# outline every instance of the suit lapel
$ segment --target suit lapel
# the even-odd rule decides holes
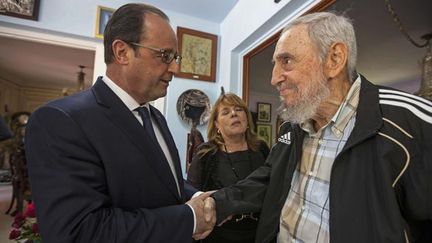
[[[178,194],[177,187],[169,166],[164,156],[156,146],[150,142],[145,131],[133,114],[115,93],[99,78],[92,89],[98,103],[102,106],[107,107],[104,111],[109,120],[116,124],[116,126],[128,136],[133,144],[143,152],[143,158],[148,158],[144,160],[154,169],[156,174],[172,194],[179,200],[181,200]]]
[[[154,107],[150,105],[150,108],[151,114],[156,122],[168,147],[171,157],[172,158],[179,185],[181,195],[183,195],[184,194],[183,189],[184,189],[183,182],[183,177],[181,169],[180,160],[176,146],[172,136],[170,132],[165,119]]]

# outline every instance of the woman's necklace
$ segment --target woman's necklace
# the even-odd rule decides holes
[[[239,175],[238,173],[234,166],[234,164],[229,153],[225,144],[223,145],[224,147],[225,153],[231,168],[238,182],[240,179]],[[250,153],[248,145],[247,146],[247,150],[248,159],[250,170],[251,172],[252,170],[252,162],[251,160]]]

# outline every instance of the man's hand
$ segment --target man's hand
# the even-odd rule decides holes
[[[186,204],[190,205],[194,210],[196,217],[196,229],[193,236],[194,239],[197,240],[203,239],[209,235],[213,229],[216,222],[215,202],[213,198],[209,197],[213,192],[206,192],[186,202]]]

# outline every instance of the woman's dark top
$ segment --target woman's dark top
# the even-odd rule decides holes
[[[264,164],[266,158],[269,152],[267,145],[264,142],[260,144],[258,151],[254,151],[250,149],[243,151],[238,151],[231,153],[227,153],[219,150],[214,153],[210,152],[204,155],[196,154],[193,159],[190,166],[187,179],[190,184],[202,191],[216,190],[236,183],[236,182],[245,178],[257,168]],[[257,219],[253,219],[249,216],[239,221],[242,215],[235,215],[232,220],[229,220],[220,227],[216,226],[211,234],[201,242],[211,243],[215,242],[222,243],[227,243],[231,242],[242,243],[254,242],[259,215],[253,212],[252,217]],[[212,145],[208,143],[204,143],[199,147],[198,151]]]

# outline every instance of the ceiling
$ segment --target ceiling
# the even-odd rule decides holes
[[[387,10],[384,0],[364,0],[360,1],[352,0],[336,0],[336,3],[329,8],[340,13],[343,12],[349,17],[353,19],[357,38],[358,50],[358,63],[357,68],[359,72],[375,83],[382,84],[394,84],[413,81],[420,82],[421,78],[421,67],[420,63],[426,53],[426,48],[417,48],[406,39],[401,33]],[[393,7],[411,37],[420,43],[425,43],[420,37],[427,33],[432,33],[432,0],[391,0]],[[256,92],[265,92],[271,94],[275,94],[275,89],[270,85],[270,81],[272,66],[270,62],[274,48],[274,44],[252,59],[250,64],[261,67],[259,71],[255,68],[251,69],[250,76],[258,76],[262,82],[256,82],[250,86],[251,91]],[[410,89],[405,91],[412,92]]]
[[[145,3],[151,4],[156,6],[164,10],[168,10],[199,18],[213,22],[221,23],[224,19],[237,3],[240,0],[180,0],[145,0]]]
[[[62,89],[66,88],[74,90],[78,87],[77,75],[80,70],[79,65],[85,66],[83,71],[85,74],[85,87],[89,87],[92,84],[95,53],[91,51],[46,44],[19,39],[15,39],[4,37],[0,37],[0,73],[0,77],[21,86],[44,87],[42,88]]]

